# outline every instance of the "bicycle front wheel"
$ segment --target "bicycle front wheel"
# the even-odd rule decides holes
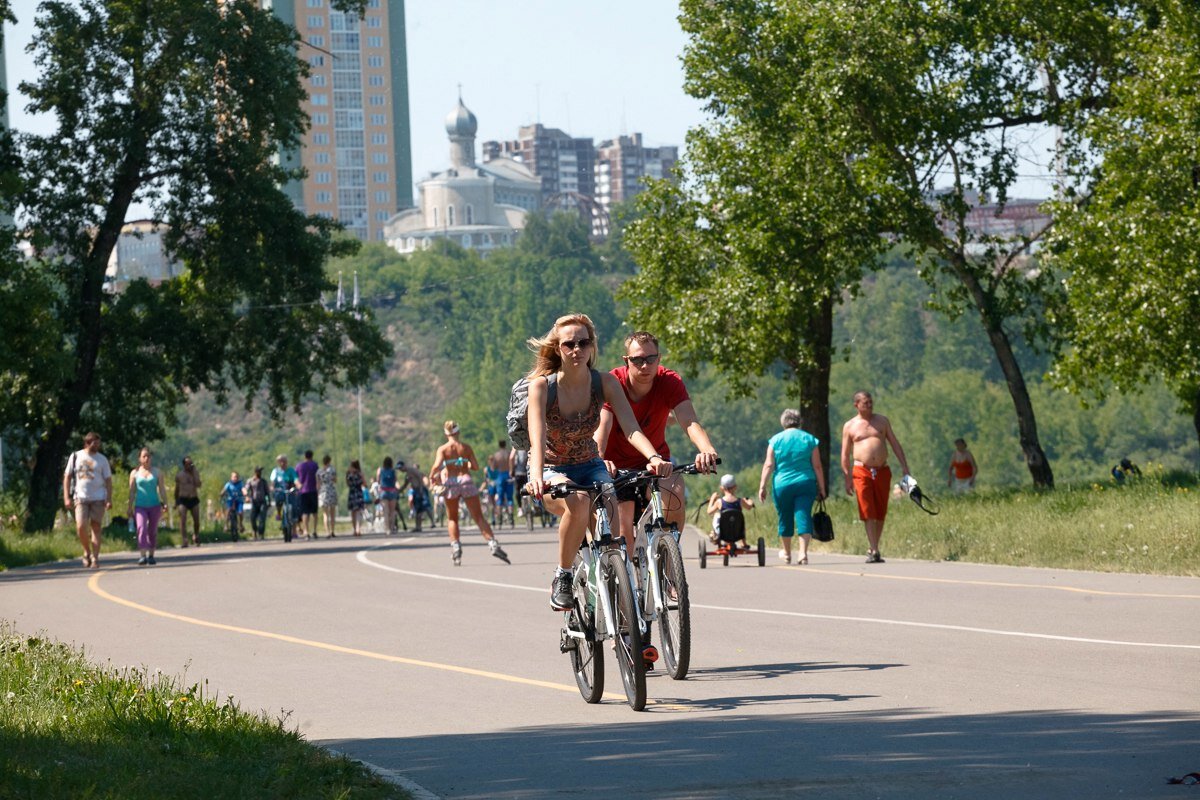
[[[614,649],[628,703],[633,710],[642,711],[646,703],[645,664],[642,654],[643,645],[640,624],[640,615],[636,607],[634,590],[630,583],[624,559],[616,551],[607,551],[601,564],[604,588],[609,594],[615,616]]]
[[[567,616],[567,629],[583,634],[582,638],[571,637],[569,654],[576,684],[584,700],[591,704],[598,703],[603,695],[604,675],[603,651],[596,639],[595,628],[595,605],[589,609],[588,601],[587,568],[577,559],[573,592],[574,606]]]
[[[660,639],[666,667],[670,677],[678,681],[687,677],[690,661],[690,602],[682,555],[677,542],[671,532],[667,531],[658,538],[654,555],[657,564],[659,589],[665,605],[660,620]]]

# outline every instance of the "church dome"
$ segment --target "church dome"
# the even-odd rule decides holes
[[[477,131],[477,121],[475,115],[464,105],[460,95],[456,109],[448,114],[445,120],[445,129],[450,136],[465,137],[474,137]]]

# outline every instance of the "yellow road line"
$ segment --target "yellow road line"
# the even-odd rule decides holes
[[[347,655],[351,655],[393,663],[451,672],[494,680],[566,692],[575,692],[577,687],[453,665],[408,658],[300,638],[288,635],[220,623],[172,613],[138,603],[113,595],[100,587],[100,578],[110,570],[102,570],[89,577],[88,588],[95,594],[108,601],[149,614],[180,622],[229,632],[258,637]],[[624,694],[604,693],[605,699],[624,700]]]

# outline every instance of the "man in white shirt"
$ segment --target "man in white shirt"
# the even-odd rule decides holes
[[[78,537],[84,550],[82,562],[85,567],[97,568],[100,549],[100,534],[106,510],[112,508],[112,473],[110,465],[105,456],[99,453],[101,441],[99,434],[90,431],[84,438],[84,449],[75,452],[69,457],[63,479],[63,495],[64,507],[70,510],[73,503]]]

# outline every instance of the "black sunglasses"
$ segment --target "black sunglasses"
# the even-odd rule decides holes
[[[589,338],[583,338],[585,339],[573,340],[569,340],[560,342],[560,347],[568,350],[585,349],[591,346],[593,340]]]
[[[657,363],[659,358],[659,354],[652,354],[644,356],[625,356],[624,360],[639,368],[642,368],[648,365],[653,365]]]

